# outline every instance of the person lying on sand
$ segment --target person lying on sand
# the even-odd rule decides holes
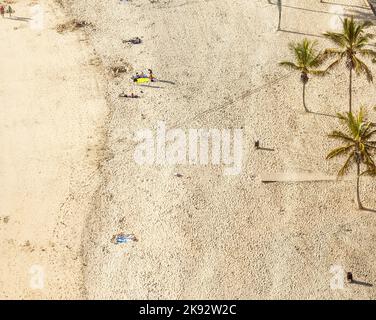
[[[111,240],[112,243],[117,244],[122,244],[130,242],[137,242],[138,240],[134,234],[128,234],[120,233],[118,234],[113,236]]]
[[[135,83],[138,82],[138,79],[144,79],[152,81],[156,81],[155,80],[152,75],[148,75],[143,72],[141,74],[135,73],[137,74],[131,77],[131,78]],[[143,82],[145,82],[144,80]]]
[[[130,43],[135,44],[139,44],[143,41],[138,37],[134,37],[134,38],[127,40],[123,40],[123,43]]]
[[[135,75],[131,77],[134,81],[134,79],[144,78],[148,78],[149,76],[144,73],[140,74],[139,74],[137,71]]]
[[[132,95],[125,94],[123,91],[120,95],[119,93],[119,97],[132,98],[139,98],[141,97],[132,93],[130,94]]]
[[[138,78],[139,80],[140,76],[136,71],[136,74],[130,78],[135,82],[136,82]]]

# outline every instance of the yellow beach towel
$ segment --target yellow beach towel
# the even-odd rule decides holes
[[[136,83],[145,83],[150,81],[150,79],[148,78],[137,78],[136,81]]]

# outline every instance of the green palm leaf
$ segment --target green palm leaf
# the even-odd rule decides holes
[[[290,50],[294,57],[294,61],[283,61],[278,64],[282,66],[294,70],[302,72],[309,74],[321,75],[325,73],[325,70],[319,70],[316,68],[320,67],[326,58],[323,54],[319,53],[316,48],[317,44],[317,41],[309,41],[308,39],[304,39],[300,42],[291,42],[288,46]]]
[[[337,174],[340,176],[345,175],[354,163],[362,162],[367,168],[366,172],[372,172],[376,173],[375,164],[373,157],[376,152],[376,141],[369,140],[376,134],[376,129],[370,129],[375,127],[370,122],[365,119],[366,116],[364,108],[360,108],[359,112],[355,115],[350,112],[343,114],[338,114],[341,123],[344,127],[345,131],[335,130],[330,133],[328,137],[345,142],[346,142],[346,146],[340,146],[334,149],[327,155],[326,159],[331,159],[345,155],[348,156],[345,162]]]
[[[346,174],[348,172],[351,165],[354,161],[355,155],[355,153],[353,153],[349,155],[345,163],[341,168],[338,173],[338,176],[342,176]]]
[[[355,142],[355,140],[351,137],[340,131],[334,131],[327,135],[331,138],[339,139],[340,140],[350,142]]]
[[[371,21],[357,22],[352,17],[343,19],[342,32],[327,32],[322,34],[337,47],[325,49],[323,54],[326,59],[333,58],[336,60],[328,66],[328,71],[338,65],[342,61],[346,62],[346,66],[350,70],[349,79],[349,90],[350,94],[349,105],[350,112],[352,108],[352,98],[351,94],[352,90],[352,77],[351,73],[354,69],[357,75],[361,75],[362,74],[366,76],[368,82],[373,82],[373,77],[372,72],[365,62],[359,59],[359,56],[370,59],[372,62],[376,62],[376,51],[366,47],[374,36],[371,34],[366,32],[366,29],[373,25]]]
[[[349,152],[354,146],[353,144],[350,144],[346,146],[339,147],[333,150],[327,155],[326,159],[330,159],[339,155],[345,154]]]

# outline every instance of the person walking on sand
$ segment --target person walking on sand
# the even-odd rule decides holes
[[[0,7],[0,13],[2,17],[3,18],[4,18],[5,10],[4,5],[1,4]]]
[[[152,83],[154,81],[154,77],[153,73],[151,69],[148,69],[149,73],[149,78]]]
[[[13,12],[14,12],[11,6],[9,4],[8,8],[7,13],[9,13],[9,17],[11,17]]]

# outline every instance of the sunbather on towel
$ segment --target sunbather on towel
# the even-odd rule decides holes
[[[132,98],[139,98],[141,97],[135,94],[131,93],[131,95],[125,94],[123,91],[120,95],[119,93],[119,97]]]

